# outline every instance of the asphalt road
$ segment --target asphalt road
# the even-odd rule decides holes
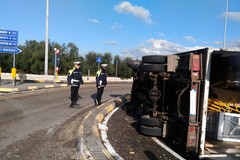
[[[4,159],[27,159],[27,157],[30,159],[50,159],[54,157],[48,157],[42,158],[46,151],[44,151],[39,157],[29,156],[36,154],[37,147],[41,146],[42,141],[46,140],[53,139],[55,132],[62,128],[65,122],[70,121],[73,127],[77,128],[78,124],[75,124],[76,122],[71,121],[71,118],[77,115],[79,116],[74,118],[80,120],[86,112],[81,109],[94,107],[94,100],[96,89],[94,84],[89,84],[80,88],[80,94],[82,98],[80,102],[80,105],[75,108],[70,108],[68,100],[69,92],[69,88],[63,88],[47,89],[30,92],[0,96],[0,156]],[[125,83],[123,84],[109,84],[105,89],[103,97],[103,100],[107,100],[130,92],[131,87],[131,83]],[[75,136],[70,133],[66,133],[70,130],[68,128],[64,134]],[[48,148],[54,149],[52,145]],[[44,149],[44,145],[42,145],[42,150]],[[69,160],[69,157],[65,158]]]

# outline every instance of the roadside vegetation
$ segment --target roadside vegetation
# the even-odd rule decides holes
[[[54,74],[54,48],[60,49],[60,56],[59,54],[60,61],[58,67],[60,68],[59,75],[67,75],[68,71],[73,67],[73,62],[79,60],[82,62],[82,71],[83,75],[88,75],[89,71],[91,75],[95,75],[98,68],[98,64],[96,62],[96,57],[102,57],[102,63],[108,63],[108,76],[116,76],[116,65],[117,67],[117,76],[123,78],[127,78],[131,77],[132,73],[131,69],[127,67],[127,62],[131,60],[131,58],[122,58],[116,54],[113,58],[111,53],[108,52],[104,53],[97,53],[93,51],[86,54],[85,57],[79,54],[79,48],[75,44],[71,42],[67,44],[61,44],[54,42],[49,42],[48,61],[48,67],[49,71],[48,72],[49,75]],[[26,74],[24,73],[33,74],[44,74],[45,52],[45,42],[43,41],[38,42],[35,40],[26,41],[24,45],[17,46],[23,51],[16,55],[16,63],[17,73]],[[8,54],[0,53],[0,66],[3,72],[11,72],[11,68],[13,67],[13,54]]]

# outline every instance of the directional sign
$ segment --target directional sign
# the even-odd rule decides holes
[[[6,36],[0,35],[0,40],[11,41],[18,41],[18,37],[10,36]]]
[[[97,63],[101,63],[102,61],[102,57],[96,57],[96,61]]]
[[[18,31],[8,30],[4,30],[0,29],[0,34],[3,35],[11,35],[18,36]]]
[[[14,47],[17,47],[18,43],[17,45],[17,42],[12,42],[0,41],[0,46]]]
[[[0,53],[4,53],[17,54],[22,52],[22,50],[18,48],[0,48]]]
[[[17,54],[21,52],[21,51],[18,47],[17,49],[18,43],[18,31],[8,30],[6,30],[0,29],[0,53],[4,53]]]

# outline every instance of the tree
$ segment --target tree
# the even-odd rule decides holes
[[[102,60],[103,58],[102,62],[103,61],[102,63],[104,63],[108,64],[107,71],[109,76],[113,76],[114,74],[114,67],[112,63],[113,60],[112,57],[111,53],[108,52],[104,53]]]
[[[21,46],[22,50],[22,53],[21,53],[16,56],[16,65],[20,70],[21,71],[26,73],[43,74],[44,64],[44,56],[45,42],[38,42],[34,40],[30,40],[32,41],[27,41],[26,40],[25,45]]]
[[[14,66],[12,66],[13,64],[13,55],[10,54],[0,53],[0,65],[2,72],[10,72],[12,67]]]
[[[131,58],[125,58],[119,65],[119,77],[124,78],[130,78],[132,75],[132,69],[128,67],[127,66],[127,62],[131,60]]]
[[[132,59],[126,57],[123,61],[117,54],[113,59],[111,53],[107,52],[103,54],[92,51],[85,55],[85,58],[80,56],[78,47],[72,42],[71,42],[66,45],[65,43],[61,45],[56,42],[49,42],[49,49],[48,53],[49,53],[48,59],[49,67],[49,74],[54,74],[54,70],[55,54],[54,48],[60,49],[60,62],[59,66],[61,75],[66,75],[70,69],[74,66],[74,61],[81,61],[82,65],[81,69],[83,74],[83,75],[87,75],[90,68],[91,75],[95,75],[95,74],[98,69],[98,64],[96,61],[96,57],[102,57],[102,63],[107,63],[108,65],[107,71],[109,76],[116,76],[116,64],[118,68],[118,76],[123,77],[121,78],[131,77],[131,69],[127,67],[127,62]],[[22,51],[21,53],[16,55],[16,66],[18,73],[25,73],[42,74],[44,73],[45,53],[45,42],[43,41],[38,42],[35,40],[29,40],[23,45],[18,46]],[[0,53],[0,66],[3,72],[11,72],[12,65],[13,59],[13,55]]]
[[[96,61],[97,56],[98,57],[102,57],[101,54],[97,53],[92,51],[93,52],[89,52],[85,57],[86,64],[86,68],[90,69],[91,74],[93,75],[94,74],[95,76],[95,73],[98,69],[98,65]]]

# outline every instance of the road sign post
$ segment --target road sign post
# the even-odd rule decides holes
[[[100,63],[102,62],[102,57],[96,57],[96,61],[98,64],[98,71],[100,67]]]
[[[1,67],[0,68],[0,85],[1,83],[1,78],[2,74]]]
[[[55,82],[57,81],[58,72],[57,74],[58,71],[57,70],[57,55],[61,53],[60,52],[57,48],[54,48],[55,53],[54,64],[54,84],[55,86]]]
[[[18,47],[17,49],[18,43],[18,31],[8,30],[6,30],[0,29],[0,53],[6,53],[13,54],[13,67],[11,72],[12,74],[13,82],[13,86],[17,85],[16,84],[16,69],[15,67],[16,59],[15,55],[21,52],[21,51]]]

